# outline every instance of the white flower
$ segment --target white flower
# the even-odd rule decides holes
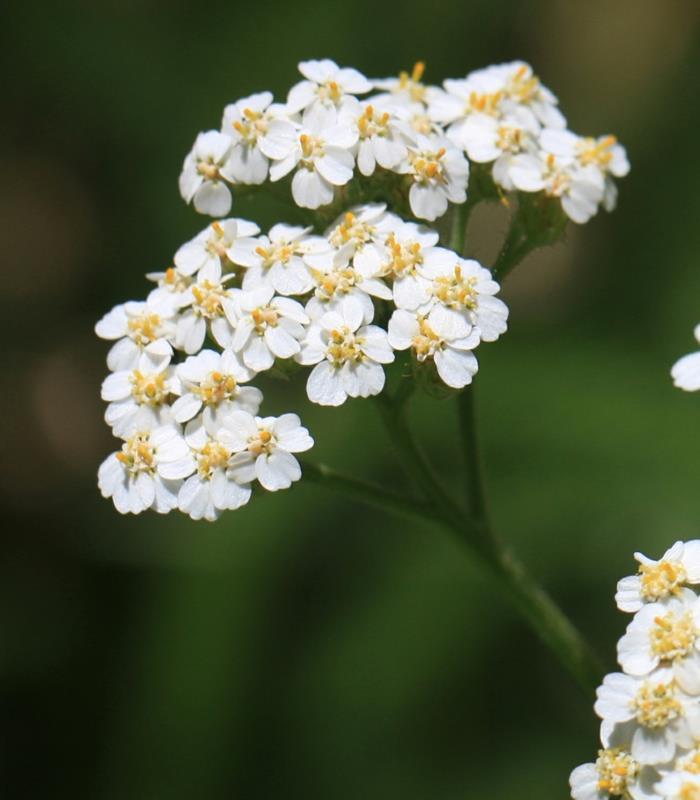
[[[415,63],[410,74],[406,71],[402,71],[398,76],[384,79],[376,79],[372,82],[376,88],[385,90],[388,94],[381,94],[374,97],[373,101],[382,103],[388,100],[399,106],[404,106],[423,104],[428,101],[433,87],[429,87],[421,82],[425,69],[425,63],[420,61]]]
[[[255,374],[243,365],[238,355],[229,350],[220,353],[210,350],[202,350],[198,355],[189,357],[175,368],[180,384],[181,395],[172,405],[173,416],[176,421],[182,423],[191,419],[204,408],[202,418],[204,426],[209,433],[215,434],[224,416],[234,410],[240,409],[256,414],[263,399],[261,390],[253,387],[239,385],[251,379]]]
[[[650,603],[641,608],[629,625],[625,634],[618,643],[618,660],[624,672],[636,676],[645,676],[661,665],[672,669],[676,682],[685,693],[695,695],[700,694],[700,616],[700,600],[692,590],[684,588],[678,596],[661,603]]]
[[[195,462],[178,428],[170,425],[152,428],[147,424],[130,434],[119,452],[113,453],[103,462],[98,471],[98,485],[103,497],[112,498],[115,506],[120,513],[138,513],[152,507],[159,513],[166,513],[177,506],[177,494],[183,479],[192,473],[195,468]]]
[[[700,800],[700,775],[683,771],[667,773],[656,785],[656,791],[666,800]]]
[[[418,134],[415,143],[408,146],[408,158],[397,167],[396,171],[410,175],[413,181],[409,191],[409,201],[412,212],[417,217],[431,221],[443,215],[448,208],[448,201],[454,203],[463,203],[466,199],[466,191],[469,175],[469,164],[462,154],[449,140],[436,136],[428,137]]]
[[[532,111],[538,120],[544,127],[555,128],[566,128],[566,120],[559,110],[557,97],[546,87],[534,73],[530,65],[520,61],[490,67],[483,71],[501,75],[503,80],[503,92],[506,102],[515,103],[526,107]]]
[[[271,123],[267,134],[261,141],[261,150],[274,161],[270,168],[270,178],[273,182],[279,180],[298,167],[292,181],[292,196],[299,207],[314,209],[332,202],[334,195],[334,187],[346,185],[353,178],[354,158],[351,151],[357,140],[357,134],[347,125],[328,126],[317,120],[310,120],[308,125],[299,130],[292,122],[276,121]]]
[[[389,345],[396,350],[404,350],[411,348],[419,362],[424,362],[432,358],[440,377],[446,385],[459,389],[470,383],[478,368],[477,360],[471,350],[479,344],[479,332],[475,327],[468,336],[459,339],[453,336],[453,325],[444,325],[445,321],[435,309],[425,316],[397,308],[389,321],[388,334]]]
[[[233,274],[222,275],[219,260],[211,260],[197,273],[197,280],[187,289],[182,311],[177,322],[177,347],[189,354],[194,354],[201,350],[206,334],[208,325],[213,337],[220,346],[226,347],[230,344],[233,331],[224,311],[224,301],[230,296],[230,290],[226,288],[226,283],[234,278]]]
[[[99,337],[109,340],[117,340],[108,353],[107,362],[109,369],[113,371],[129,370],[135,368],[142,353],[146,351],[155,358],[171,356],[173,351],[170,342],[174,339],[175,329],[171,308],[155,299],[145,302],[130,302],[116,306],[97,323],[94,330]]]
[[[276,357],[286,359],[298,353],[300,349],[300,342],[305,332],[304,327],[310,320],[299,303],[286,297],[275,296],[272,286],[263,285],[256,289],[248,291],[236,289],[231,292],[231,299],[225,303],[226,313],[235,329],[230,348],[240,354],[244,363],[249,369],[260,372],[271,368]]]
[[[264,183],[268,175],[269,161],[260,148],[260,140],[266,135],[270,122],[284,117],[285,107],[281,104],[272,104],[273,97],[270,92],[262,92],[239,100],[225,107],[222,123],[222,132],[234,139],[228,160],[220,171],[223,176],[235,183],[258,185]]]
[[[473,259],[463,259],[452,253],[452,262],[446,267],[442,260],[423,264],[420,272],[431,281],[417,310],[424,314],[431,312],[432,324],[438,325],[444,336],[451,331],[451,338],[460,339],[470,335],[473,328],[477,329],[482,341],[495,341],[507,328],[508,309],[504,302],[494,296],[500,288],[489,271]]]
[[[309,328],[300,353],[296,359],[300,364],[316,365],[309,376],[307,383],[307,393],[311,401],[322,405],[339,406],[349,397],[366,397],[380,393],[384,387],[385,375],[381,365],[390,363],[395,359],[385,331],[375,325],[364,325],[363,307],[353,298],[347,297],[340,303],[336,311],[328,312]]]
[[[672,368],[671,373],[675,386],[686,391],[696,391],[700,389],[700,352],[696,352],[685,356],[678,360]],[[700,344],[700,324],[695,327],[694,334],[696,339]]]
[[[129,370],[121,370],[110,374],[102,383],[101,398],[109,403],[105,413],[105,420],[113,429],[115,435],[122,436],[128,433],[136,420],[146,420],[151,427],[171,422],[171,410],[168,403],[170,395],[178,392],[179,388],[169,356],[156,357],[144,352],[139,358],[137,366]]]
[[[662,800],[653,790],[653,782],[658,779],[658,774],[653,770],[639,764],[624,749],[615,747],[598,750],[598,757],[595,763],[588,763],[577,767],[572,771],[569,780],[573,800],[607,800],[612,797],[635,800]]]
[[[228,187],[222,179],[221,169],[228,158],[232,142],[230,137],[213,130],[198,135],[192,150],[185,159],[179,181],[179,186],[182,197],[187,203],[193,202],[195,209],[200,213],[216,216],[225,216],[229,212],[231,205],[231,194]]]
[[[231,249],[240,238],[255,236],[261,229],[254,223],[240,219],[230,218],[212,223],[191,240],[180,247],[174,257],[175,266],[180,274],[186,276],[191,276],[209,264],[209,269],[218,265],[221,269],[229,261]]]
[[[268,284],[278,293],[284,295],[297,295],[304,294],[312,289],[314,284],[310,269],[330,267],[333,262],[333,251],[325,237],[307,235],[311,229],[281,224],[277,224],[270,229],[269,235],[256,238],[244,238],[237,240],[230,252],[230,256],[233,262],[246,267],[242,286],[244,290],[252,290]]]
[[[362,276],[369,279],[376,276],[386,258],[386,250],[384,242],[388,234],[402,224],[401,220],[395,215],[386,212],[386,205],[382,203],[353,207],[343,214],[326,233],[329,243],[339,251],[335,260],[336,266],[349,260]]]
[[[300,62],[298,66],[299,70],[306,80],[300,82],[293,86],[288,95],[286,109],[289,115],[304,111],[304,121],[316,115],[340,110],[349,97],[358,94],[364,94],[372,89],[372,84],[359,72],[352,68],[339,68],[336,63],[328,59]]]
[[[193,277],[182,275],[176,267],[172,266],[163,271],[147,273],[146,278],[151,281],[157,283],[157,287],[150,292],[147,298],[147,302],[168,309],[168,314],[175,315],[182,306],[187,305],[189,298],[188,290],[193,282]]]
[[[683,586],[700,583],[700,540],[692,540],[687,542],[677,541],[657,562],[638,552],[634,552],[634,557],[640,564],[637,575],[625,577],[618,582],[615,598],[618,609],[627,612],[636,612],[646,603],[661,601],[681,594]]]
[[[251,496],[251,488],[248,481],[238,480],[228,472],[234,452],[215,434],[209,433],[197,418],[188,424],[185,433],[185,441],[192,451],[196,464],[196,470],[180,487],[177,499],[179,509],[195,520],[204,519],[215,521],[223,510],[234,510],[246,504]]]
[[[615,724],[615,734],[631,741],[630,753],[638,763],[652,765],[666,763],[674,757],[677,747],[686,748],[693,746],[693,737],[700,734],[700,707],[695,697],[690,697],[683,693],[677,685],[670,669],[660,669],[643,678],[617,673],[607,675],[598,690],[594,711],[606,722]]]
[[[370,102],[352,105],[352,123],[357,132],[358,138],[357,167],[364,176],[373,176],[377,164],[384,169],[394,169],[407,155],[406,140],[401,131],[405,129],[400,120],[392,111],[380,108]]]
[[[328,269],[312,271],[315,284],[314,294],[307,303],[305,309],[311,320],[318,320],[323,314],[336,309],[347,298],[352,298],[362,311],[364,323],[370,323],[374,316],[374,307],[371,296],[390,301],[392,296],[391,289],[376,274],[363,275],[361,270],[342,262]]]
[[[218,435],[219,440],[236,453],[231,459],[228,475],[239,482],[249,482],[255,479],[269,492],[288,488],[302,476],[298,461],[292,454],[309,450],[314,443],[306,428],[302,427],[298,415],[289,413],[278,417],[256,417],[238,410],[227,417]]]
[[[393,230],[384,241],[384,249],[385,259],[381,266],[379,274],[393,281],[392,291],[394,303],[397,307],[415,310],[420,305],[425,302],[430,293],[430,280],[422,274],[422,270],[437,270],[454,266],[455,252],[436,246],[440,237],[437,232],[413,223],[402,223]]]
[[[563,210],[572,221],[581,224],[586,223],[596,213],[604,195],[605,181],[599,169],[592,165],[580,166],[575,160],[563,157],[542,150],[537,154],[524,153],[514,156],[510,162],[509,177],[515,187],[521,191],[530,192],[544,191],[547,196],[560,198]]]

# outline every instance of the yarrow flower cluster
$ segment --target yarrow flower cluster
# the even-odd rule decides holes
[[[386,383],[385,367],[404,351],[415,369],[456,391],[469,385],[479,366],[474,352],[481,342],[493,342],[506,331],[508,314],[491,271],[441,243],[439,232],[424,225],[467,201],[471,164],[487,164],[495,198],[516,190],[558,204],[574,222],[586,222],[602,204],[610,210],[616,201],[613,179],[629,169],[624,150],[612,137],[584,139],[568,131],[554,96],[523,62],[490,67],[435,88],[422,83],[423,65],[389,80],[369,80],[356,70],[322,59],[299,64],[303,79],[291,88],[284,103],[261,91],[225,107],[221,128],[200,133],[185,160],[178,184],[185,201],[216,219],[176,251],[171,267],[147,276],[155,285],[145,300],[116,306],[96,326],[97,335],[114,342],[107,359],[110,374],[102,385],[106,421],[123,444],[99,467],[99,489],[122,512],[180,510],[195,519],[216,519],[221,512],[247,504],[255,484],[271,491],[287,488],[302,475],[295,454],[311,449],[314,442],[296,414],[261,417],[262,391],[252,384],[265,372],[306,367],[308,400],[328,407],[381,393]],[[254,222],[229,216],[233,193],[288,178],[294,204],[311,212],[310,226],[277,224],[264,234]]]
[[[700,539],[686,542],[677,541],[657,562],[637,552],[638,573],[618,581],[616,597],[618,609],[634,615],[617,647],[618,661],[622,671],[607,675],[598,690],[594,709],[602,720],[600,732],[601,745],[596,761],[579,766],[570,774],[571,796],[576,800],[604,800],[611,797],[638,800],[695,800],[700,797],[700,598],[696,587],[700,586]]]

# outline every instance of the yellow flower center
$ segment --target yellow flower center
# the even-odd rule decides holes
[[[225,238],[225,234],[223,226],[218,222],[214,222],[211,226],[213,232],[213,236],[210,236],[206,245],[206,250],[212,255],[222,258],[226,258],[226,249],[231,246],[231,242]]]
[[[492,116],[497,116],[499,112],[499,106],[503,96],[503,92],[483,93],[472,91],[469,96],[465,110],[466,114],[474,112],[485,114]]]
[[[228,296],[228,292],[223,288],[221,284],[216,284],[204,279],[191,288],[194,298],[193,308],[198,315],[208,319],[213,319],[224,315],[222,300]]]
[[[322,300],[327,301],[338,295],[342,295],[347,294],[362,281],[361,276],[351,267],[336,269],[326,273],[321,273],[317,271],[313,271],[313,273],[318,285],[315,291],[315,295]]]
[[[311,171],[314,168],[311,160],[315,157],[322,157],[324,154],[324,141],[318,137],[307,134],[301,134],[299,138],[302,154],[301,164]]]
[[[153,447],[150,443],[150,433],[139,433],[126,440],[122,446],[122,450],[116,454],[116,457],[131,475],[135,475],[141,472],[146,472],[152,475],[155,471],[155,452]]]
[[[505,92],[507,96],[521,103],[526,104],[532,102],[538,95],[540,88],[540,82],[538,77],[533,74],[529,74],[529,68],[523,64],[509,80],[506,85]]]
[[[401,71],[399,75],[398,87],[393,91],[398,92],[408,92],[411,101],[416,102],[423,102],[426,92],[426,88],[421,82],[425,67],[424,61],[416,62],[410,74],[406,71]]]
[[[442,160],[446,152],[445,148],[441,148],[435,152],[430,152],[414,153],[409,151],[409,161],[413,169],[415,180],[420,183],[431,183],[429,182],[443,183],[447,183],[447,178]]]
[[[247,448],[250,453],[256,456],[263,454],[270,454],[274,448],[276,443],[274,435],[267,429],[262,429],[256,436],[249,439]]]
[[[593,164],[603,169],[608,167],[613,157],[612,148],[618,142],[615,136],[610,135],[598,140],[588,137],[579,142],[577,148],[579,160],[585,166]]]
[[[650,630],[651,646],[652,652],[664,660],[673,660],[687,656],[694,646],[697,634],[694,624],[692,612],[688,611],[679,616],[671,610],[664,615],[655,617],[654,621],[655,627]]]
[[[217,406],[223,402],[235,398],[238,393],[237,383],[234,376],[226,374],[216,371],[212,371],[199,386],[193,387],[193,393],[200,397],[204,404],[210,406]]]
[[[220,177],[219,167],[211,159],[206,161],[201,161],[196,165],[197,172],[207,180],[214,181],[218,180]]]
[[[502,125],[498,129],[497,147],[504,152],[508,152],[519,153],[523,148],[523,130],[520,128],[506,125]]]
[[[300,252],[295,244],[286,242],[286,243],[271,244],[269,247],[258,246],[255,250],[256,254],[263,259],[262,268],[269,269],[274,263],[279,262],[286,264],[295,255]]]
[[[685,782],[681,788],[678,796],[679,800],[700,800],[700,787],[697,783]]]
[[[395,234],[391,233],[387,238],[385,243],[391,259],[389,263],[384,267],[385,274],[391,274],[396,277],[402,277],[406,275],[414,275],[418,266],[422,265],[424,260],[420,243],[415,241],[409,242],[403,244],[397,241]]]
[[[633,781],[639,771],[639,767],[629,754],[619,748],[599,749],[596,765],[599,778],[597,785],[598,790],[605,792],[612,796],[626,796],[628,784]]]
[[[178,293],[183,292],[191,285],[192,279],[179,274],[175,267],[170,267],[165,270],[165,273],[162,279],[162,285],[170,291]]]
[[[161,372],[153,374],[145,374],[137,369],[132,371],[130,378],[132,386],[131,394],[138,404],[155,407],[164,403],[169,393],[166,383],[166,376],[165,372]]]
[[[468,309],[473,310],[477,308],[478,302],[478,293],[476,289],[477,277],[463,277],[461,265],[456,265],[452,275],[439,277],[434,280],[432,290],[433,294],[440,302],[449,307],[458,310]]]
[[[159,331],[161,324],[161,317],[157,314],[153,313],[151,314],[143,314],[129,319],[127,324],[130,337],[135,343],[142,346],[154,341],[159,337]]]
[[[341,223],[332,231],[329,238],[332,245],[338,248],[352,241],[358,249],[371,240],[376,231],[376,227],[365,222],[358,221],[356,216],[351,212],[346,212]]]
[[[687,577],[685,569],[682,564],[664,561],[657,564],[641,564],[638,571],[641,578],[641,595],[647,601],[656,601],[672,595],[677,595],[685,582]]]
[[[678,759],[675,766],[676,770],[686,772],[693,774],[700,774],[700,750],[697,749],[682,759]]]
[[[368,104],[363,114],[359,117],[358,122],[359,135],[361,139],[366,139],[375,136],[387,136],[389,132],[388,124],[390,119],[390,115],[387,111],[381,114],[377,114],[373,106]]]
[[[631,704],[640,725],[650,728],[662,728],[682,714],[682,707],[675,695],[675,684],[671,683],[659,683],[655,684],[645,681],[641,686]]]
[[[358,363],[366,359],[360,347],[364,341],[361,337],[357,337],[349,328],[345,326],[341,328],[332,330],[329,334],[329,344],[327,350],[327,357],[334,366],[339,367],[348,362],[354,362]]]
[[[268,122],[263,112],[257,112],[249,108],[245,108],[243,112],[243,119],[234,121],[232,126],[246,143],[252,146],[256,144],[258,138],[266,134],[268,129]]]
[[[226,469],[231,453],[228,449],[218,442],[211,441],[198,451],[197,456],[197,467],[200,478],[204,480],[210,480],[217,469]]]
[[[316,92],[319,99],[323,101],[329,101],[332,103],[337,105],[342,99],[343,95],[343,91],[339,84],[335,81],[326,81],[317,88]]]
[[[432,330],[425,317],[420,317],[418,321],[420,329],[418,334],[415,335],[412,340],[412,346],[416,354],[418,361],[422,362],[434,355],[436,351],[444,348],[444,341]]]
[[[261,335],[268,327],[277,327],[280,314],[273,308],[267,306],[265,307],[259,307],[253,310],[251,314],[256,330]]]

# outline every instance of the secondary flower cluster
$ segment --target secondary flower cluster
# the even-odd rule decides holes
[[[347,210],[321,237],[307,228],[277,224],[264,236],[252,222],[234,218],[215,221],[176,252],[172,268],[147,276],[157,284],[145,300],[117,306],[95,326],[98,336],[115,341],[106,360],[111,373],[102,385],[102,398],[108,402],[106,421],[124,442],[121,452],[110,455],[99,470],[99,486],[104,496],[113,498],[118,511],[136,513],[151,507],[163,513],[177,507],[194,518],[215,519],[221,511],[247,503],[254,480],[270,491],[289,487],[302,473],[293,454],[309,449],[314,443],[294,413],[275,418],[257,416],[263,397],[260,390],[247,384],[259,374],[286,363],[312,367],[306,383],[310,401],[336,407],[350,398],[380,394],[386,381],[383,365],[393,362],[395,350],[411,350],[416,364],[434,364],[438,377],[451,388],[463,388],[479,368],[473,351],[481,341],[493,341],[506,330],[507,306],[495,296],[499,288],[487,269],[438,245],[438,233],[390,214],[382,203]],[[375,315],[388,322],[387,329],[373,323]]]
[[[449,203],[464,203],[469,179],[469,162],[491,165],[490,173],[500,192],[518,191],[559,198],[564,212],[576,223],[588,222],[602,204],[609,211],[616,205],[616,189],[613,178],[624,176],[630,170],[625,151],[614,136],[581,137],[568,130],[553,93],[542,84],[529,65],[519,61],[478,70],[461,79],[444,81],[443,88],[422,84],[423,64],[418,62],[411,73],[384,80],[369,80],[355,69],[338,67],[332,60],[302,61],[298,67],[304,79],[291,88],[284,103],[275,103],[270,92],[257,93],[226,106],[220,129],[200,133],[184,162],[180,180],[181,195],[201,213],[223,217],[231,211],[231,186],[260,184],[293,175],[290,188],[296,205],[315,210],[338,199],[355,174],[385,182],[398,175],[414,217],[432,221],[445,214]]]
[[[675,386],[687,391],[695,391],[700,390],[700,352],[696,352],[687,355],[679,359],[674,365],[671,373]],[[700,324],[695,327],[694,333],[696,339],[700,344]]]
[[[577,767],[570,776],[571,793],[574,800],[604,800],[611,797],[638,800],[697,800],[700,796],[700,599],[695,588],[700,584],[700,540],[676,543],[656,562],[637,552],[635,556],[640,565],[636,575],[624,578],[618,583],[616,599],[619,610],[635,614],[617,646],[618,660],[622,671],[607,675],[597,693],[595,711],[602,720],[600,735],[602,744],[596,761]]]

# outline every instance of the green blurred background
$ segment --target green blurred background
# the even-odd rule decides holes
[[[693,0],[630,0],[575,2],[439,1],[244,4],[182,0],[67,0],[5,3],[0,21],[4,83],[0,134],[3,356],[0,467],[3,530],[0,569],[0,679],[2,690],[0,789],[3,798],[309,798],[350,799],[566,798],[568,771],[595,753],[597,729],[590,703],[509,607],[497,589],[438,528],[397,520],[304,482],[206,525],[176,515],[121,517],[97,494],[94,471],[113,446],[98,395],[108,346],[92,336],[94,322],[115,303],[146,294],[145,272],[166,267],[178,246],[207,224],[177,196],[178,168],[198,131],[217,126],[225,103],[267,87],[283,98],[300,59],[327,56],[372,76],[387,76],[424,58],[432,82],[506,59],[525,58],[557,94],[572,128],[582,133],[616,133],[627,146],[634,170],[621,184],[619,209],[571,232],[566,243],[530,257],[505,284],[512,322],[507,337],[481,348],[478,386],[490,503],[496,525],[613,666],[615,642],[626,622],[613,608],[614,581],[631,570],[634,549],[660,554],[673,540],[700,535],[700,397],[673,390],[668,372],[675,358],[693,349],[692,328],[700,319],[699,4]],[[269,412],[298,409],[317,440],[314,458],[394,486],[400,472],[371,404],[354,400],[339,411],[309,406],[302,381],[265,385]],[[455,489],[460,467],[452,404],[425,398],[413,406],[415,427]],[[504,209],[477,210],[470,228],[470,252],[489,263],[508,224]],[[233,212],[269,224],[286,213],[277,206],[241,201]]]

